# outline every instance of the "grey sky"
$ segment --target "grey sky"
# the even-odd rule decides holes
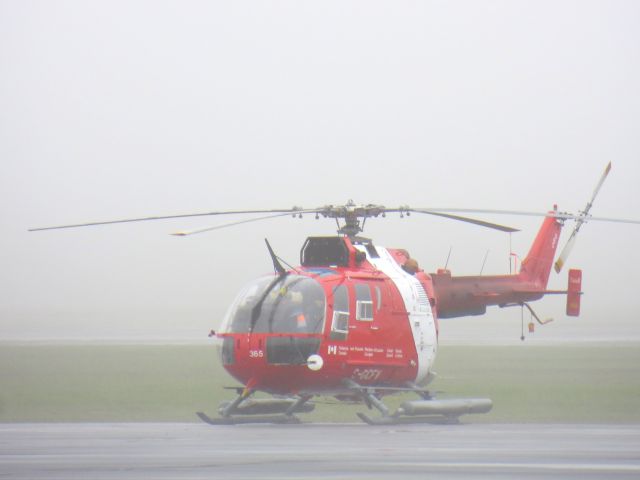
[[[169,237],[169,231],[215,225],[220,218],[122,225],[27,234],[29,227],[128,217],[228,209],[310,207],[349,200],[393,206],[502,208],[545,211],[557,202],[561,210],[578,211],[585,204],[608,160],[614,167],[592,211],[594,215],[639,219],[640,143],[640,3],[634,1],[228,2],[0,1],[0,207],[2,267],[0,275],[0,337],[147,336],[198,338],[215,325],[241,285],[272,268],[262,240],[268,236],[280,256],[295,264],[305,236],[334,232],[331,221],[279,219],[186,238]],[[536,303],[536,310],[563,323],[545,328],[544,338],[603,337],[639,337],[640,226],[589,223],[584,229],[567,266],[584,269],[583,318],[564,319],[564,300],[551,299]],[[509,236],[441,219],[414,217],[370,221],[366,233],[381,245],[407,248],[430,271],[442,265],[452,245],[451,269],[457,274],[477,274],[489,249],[485,274],[508,271]],[[445,333],[477,332],[478,339],[519,332],[519,311],[492,311],[486,317],[447,321]],[[511,239],[515,251],[524,256],[537,230],[540,219],[480,216],[523,229]],[[551,288],[564,288],[567,275],[552,275]]]

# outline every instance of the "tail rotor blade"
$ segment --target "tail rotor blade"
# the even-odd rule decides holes
[[[556,261],[554,266],[556,273],[559,273],[562,269],[575,243],[577,235],[577,230],[574,229],[572,234],[562,250],[560,255]]]
[[[595,189],[594,190],[592,197],[588,205],[586,210],[585,213],[587,213],[596,197],[601,187],[609,173],[611,169],[611,162],[609,162],[598,183]]]

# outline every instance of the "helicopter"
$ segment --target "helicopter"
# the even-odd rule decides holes
[[[273,264],[274,272],[251,281],[241,290],[229,307],[218,330],[212,332],[224,368],[241,386],[230,388],[236,392],[235,399],[220,404],[217,419],[198,411],[199,418],[210,424],[268,423],[298,423],[300,414],[314,410],[314,396],[331,396],[346,402],[359,402],[379,412],[379,416],[357,413],[361,420],[373,425],[428,422],[455,423],[461,415],[488,413],[493,407],[488,398],[437,399],[428,388],[435,376],[433,369],[438,349],[439,319],[483,315],[489,306],[527,308],[538,323],[545,324],[529,304],[548,295],[567,295],[566,316],[578,316],[580,312],[582,273],[580,269],[569,269],[567,290],[548,290],[547,285],[551,270],[562,271],[582,224],[592,220],[636,223],[640,221],[595,217],[588,213],[611,167],[609,162],[585,208],[577,214],[560,212],[556,206],[543,213],[499,210],[415,208],[404,206],[390,208],[374,204],[357,204],[350,200],[344,205],[330,205],[309,209],[302,208],[223,211],[105,221],[30,229],[35,231],[153,220],[204,216],[261,214],[261,216],[201,229],[175,232],[180,237],[276,217],[312,215],[336,220],[337,235],[308,237],[300,249],[300,266],[286,268],[265,238],[265,243]],[[426,273],[405,249],[384,247],[361,235],[368,219],[383,217],[390,213],[434,215],[504,232],[516,232],[514,228],[461,215],[482,213],[541,216],[543,221],[517,273],[505,275],[453,276],[449,270],[440,269],[434,273]],[[384,402],[385,396],[407,392],[415,394],[418,399],[405,401],[393,412]],[[577,222],[567,242],[554,264],[562,227],[569,219]],[[270,398],[255,398],[257,391],[269,394]]]

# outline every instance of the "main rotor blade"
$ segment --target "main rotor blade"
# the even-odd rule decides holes
[[[548,216],[550,212],[538,212],[514,210],[490,209],[466,208],[460,208],[456,207],[452,208],[440,208],[424,207],[410,210],[417,210],[421,211],[426,210],[430,212],[445,213],[461,213],[484,214],[490,214],[528,216]]]
[[[585,221],[599,221],[623,223],[636,224],[640,224],[640,220],[630,219],[625,219],[606,217],[587,216],[586,218],[581,214],[574,214],[563,212],[541,212],[510,210],[488,209],[445,208],[426,208],[401,210],[404,211],[420,211],[427,210],[434,213],[459,212],[460,213],[487,214],[509,215],[518,216],[552,217],[564,220],[577,220],[582,219]],[[400,211],[396,209],[392,211]]]
[[[437,212],[426,209],[410,209],[407,211],[442,217],[473,224],[497,230],[510,233],[520,231],[514,228],[494,223],[484,221],[467,217],[449,214],[441,212]]]
[[[27,231],[38,231],[93,226],[137,222],[184,218],[223,215],[235,215],[263,213],[278,213],[282,215],[308,213],[315,213],[319,209],[311,209],[305,210],[298,207],[287,209],[248,210],[218,211],[199,213],[158,216],[123,219],[75,224],[56,226],[33,228]]]
[[[199,229],[187,231],[180,231],[172,233],[170,235],[179,236],[187,236],[191,235],[225,228],[237,225],[259,221],[279,217],[286,216],[290,214],[289,212],[285,213],[281,213],[260,217],[253,218],[219,225],[207,227]]]
[[[599,221],[612,222],[623,223],[636,224],[640,224],[640,220],[625,219],[621,219],[604,217],[600,217],[588,216],[585,221]],[[574,216],[572,218],[577,218],[580,216]]]

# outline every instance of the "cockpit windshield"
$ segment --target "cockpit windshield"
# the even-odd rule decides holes
[[[251,330],[252,312],[256,306],[263,299],[258,311],[259,315],[253,327],[253,333],[322,333],[325,318],[326,298],[323,288],[315,279],[298,275],[287,275],[279,279],[273,276],[264,277],[252,282],[243,289],[227,312],[221,329],[221,333],[247,333]]]

